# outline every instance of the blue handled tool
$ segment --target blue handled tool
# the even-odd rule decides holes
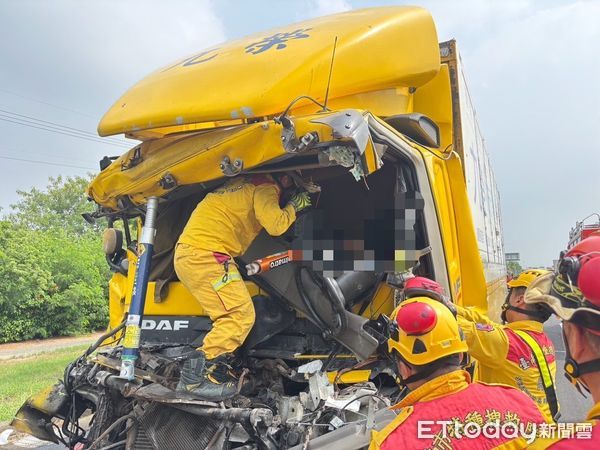
[[[158,204],[158,197],[150,197],[147,204],[145,221],[138,244],[138,253],[137,268],[134,279],[131,302],[128,315],[125,326],[125,332],[123,342],[123,351],[121,357],[121,364],[120,377],[130,380],[133,380],[135,376],[135,361],[139,356],[139,352],[141,329],[141,321],[143,314],[153,250],[154,239],[155,235],[155,222],[157,214]]]

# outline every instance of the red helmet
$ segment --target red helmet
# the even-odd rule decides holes
[[[435,281],[424,277],[415,277],[407,280],[404,285],[404,296],[406,299],[416,297],[427,297],[442,302],[444,301],[445,293],[441,285]]]
[[[525,302],[530,303],[541,303],[547,305],[555,313],[564,320],[574,323],[590,330],[596,334],[600,334],[600,235],[595,234],[588,237],[561,255],[557,270],[557,273],[539,278],[533,282],[525,296]]]
[[[559,263],[558,270],[564,281],[568,282],[578,289],[580,299],[589,302],[594,306],[600,308],[600,234],[593,234],[576,245],[563,255]]]
[[[390,317],[395,326],[387,343],[389,352],[397,351],[404,361],[417,366],[421,366],[433,363],[450,355],[464,353],[468,351],[467,343],[455,317],[450,310],[439,301],[426,297],[414,297],[400,304],[392,313]],[[415,381],[420,378],[414,375],[404,380],[406,382],[411,378]]]

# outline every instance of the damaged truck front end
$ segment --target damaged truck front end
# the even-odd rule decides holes
[[[386,361],[376,358],[378,347],[385,342],[385,324],[380,317],[396,306],[395,287],[406,271],[418,264],[420,273],[435,276],[435,257],[444,264],[441,252],[431,250],[431,243],[440,240],[434,213],[426,211],[421,182],[427,186],[426,166],[420,152],[389,125],[366,112],[345,110],[242,126],[237,129],[195,133],[164,142],[156,152],[157,142],[144,143],[113,162],[90,186],[91,196],[103,199],[93,216],[124,225],[105,233],[105,249],[114,274],[110,284],[110,331],[92,348],[67,368],[63,381],[23,406],[12,425],[46,440],[63,441],[70,446],[125,448],[221,448],[226,441],[233,448],[290,448],[349,425],[363,431],[363,446],[380,415],[399,393],[394,375]],[[228,177],[225,160],[239,162],[243,173],[297,171],[321,189],[312,211],[300,217],[286,234],[276,239],[263,232],[237,262],[240,268],[266,255],[292,250],[297,258],[283,266],[245,278],[252,295],[258,320],[237,357],[235,370],[251,382],[252,389],[221,405],[174,395],[182,358],[199,343],[210,328],[210,320],[173,274],[172,248],[189,214],[201,197]],[[124,317],[128,314],[138,257],[133,224],[144,221],[144,204],[138,193],[160,197],[156,227],[155,249],[141,330],[141,347],[133,381],[120,377]],[[264,141],[266,149],[278,146],[281,150],[267,161],[253,162],[251,157],[262,150],[255,145]],[[197,170],[198,166],[221,172],[219,177]],[[282,136],[297,142],[289,151]],[[168,171],[171,185],[160,184]],[[119,186],[119,192],[107,192],[110,186]],[[83,425],[90,412],[94,420]],[[426,227],[426,215],[433,219]]]
[[[198,448],[281,449],[347,449],[368,447],[371,429],[380,429],[395,416],[388,408],[402,395],[393,367],[383,351],[388,333],[387,317],[402,299],[403,281],[416,274],[437,280],[456,303],[487,307],[486,281],[470,208],[464,168],[458,101],[449,64],[442,61],[431,15],[419,8],[397,7],[359,10],[306,22],[288,30],[290,39],[278,47],[270,46],[272,36],[236,41],[185,59],[151,75],[126,93],[104,117],[99,128],[100,135],[124,133],[142,142],[120,157],[102,159],[100,173],[88,187],[88,196],[97,206],[86,220],[107,220],[108,227],[103,236],[106,259],[113,272],[109,287],[109,324],[107,334],[67,367],[60,383],[31,398],[18,412],[12,425],[19,430],[78,449],[187,449]],[[174,393],[183,361],[212,327],[209,317],[178,279],[173,267],[174,246],[195,206],[210,192],[234,177],[283,172],[290,174],[298,187],[312,192],[313,208],[300,215],[287,232],[277,238],[262,232],[236,262],[253,301],[257,320],[229,369],[240,379],[237,397],[214,404]],[[136,278],[152,218],[152,256],[139,324],[139,350],[129,376],[121,377],[124,352],[132,344],[124,331],[137,286]],[[274,255],[281,255],[268,271],[251,264]]]

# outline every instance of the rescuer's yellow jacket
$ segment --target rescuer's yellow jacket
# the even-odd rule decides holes
[[[501,426],[509,422],[521,424],[530,432],[535,432],[537,425],[544,422],[541,413],[525,395],[517,390],[508,386],[471,383],[470,376],[466,371],[457,370],[432,379],[411,392],[401,401],[390,409],[399,411],[397,417],[380,431],[373,431],[370,450],[421,449],[425,448],[436,449],[524,449],[527,442],[524,436],[513,437],[476,433],[470,437],[465,435],[465,429]]]
[[[553,382],[556,375],[555,353],[553,344],[543,330],[543,323],[531,320],[518,321],[503,325],[493,322],[486,316],[473,309],[457,306],[458,322],[464,333],[471,356],[477,360],[477,379],[486,383],[495,383],[504,384],[515,387],[529,396],[537,405],[547,421],[553,421],[548,401],[546,397],[540,372],[535,357],[531,348],[517,332],[523,331],[533,338],[538,344],[545,356]]]
[[[263,228],[271,235],[278,236],[284,233],[296,219],[295,208],[289,204],[283,208],[279,208],[280,189],[271,176],[257,175],[250,177],[242,177],[236,178],[210,193],[201,201],[193,212],[177,243],[187,244],[199,249],[223,253],[236,257],[244,253]]]

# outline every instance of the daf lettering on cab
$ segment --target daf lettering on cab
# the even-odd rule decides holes
[[[170,330],[177,331],[189,328],[189,320],[176,320],[172,321],[163,319],[158,321],[149,319],[142,320],[141,330]]]

